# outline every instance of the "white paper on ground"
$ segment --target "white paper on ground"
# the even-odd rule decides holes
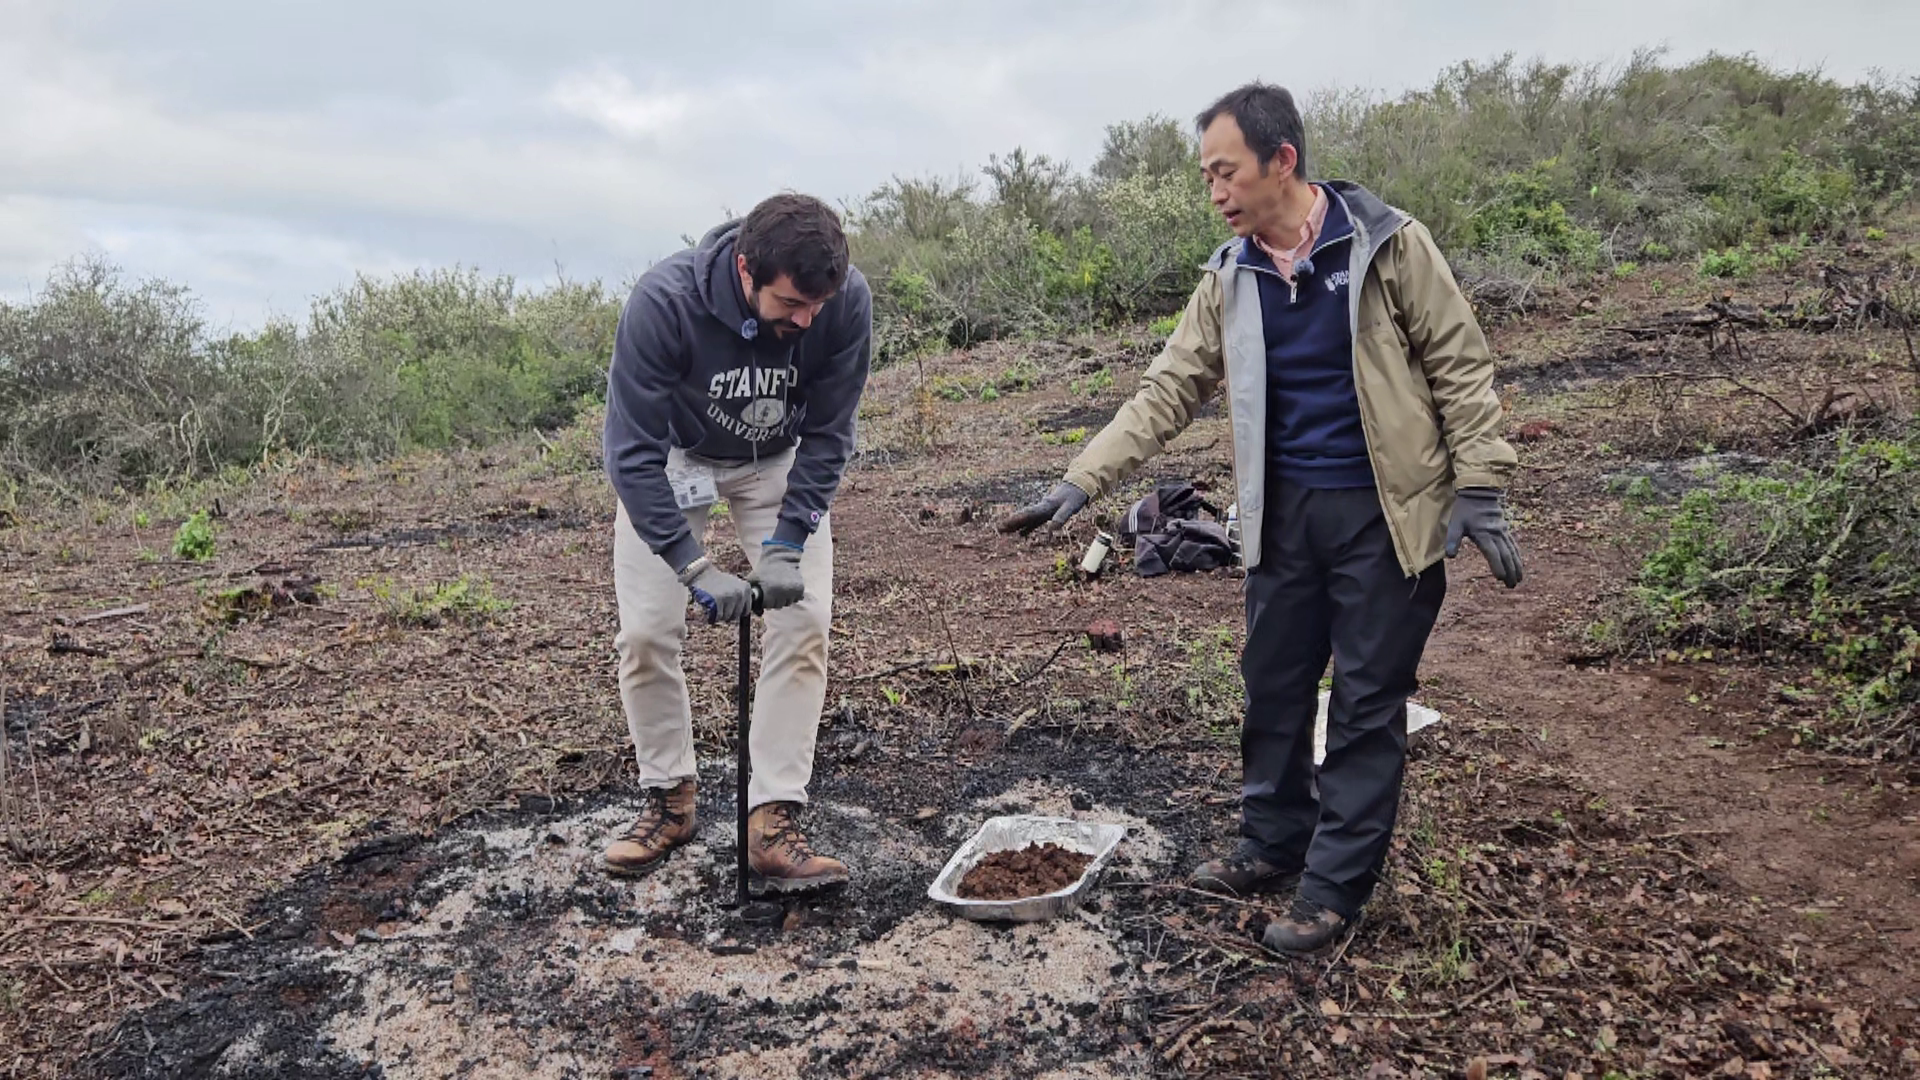
[[[1319,696],[1318,712],[1316,717],[1314,735],[1314,762],[1317,768],[1323,761],[1325,754],[1327,717],[1330,695],[1329,691],[1322,691]],[[1408,704],[1408,731],[1410,735],[1440,721],[1441,715],[1435,710],[1411,701]]]

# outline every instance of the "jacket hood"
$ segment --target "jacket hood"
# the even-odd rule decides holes
[[[747,307],[735,268],[735,242],[744,219],[734,219],[713,228],[701,238],[695,249],[695,287],[704,308],[718,320],[745,339],[757,337],[757,320]]]

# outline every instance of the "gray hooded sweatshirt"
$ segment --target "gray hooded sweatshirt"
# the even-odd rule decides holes
[[[693,249],[680,252],[651,267],[637,282],[621,316],[609,374],[607,415],[603,439],[606,471],[640,538],[678,573],[704,552],[677,503],[665,470],[669,449],[678,448],[705,459],[728,463],[760,460],[797,447],[773,541],[802,548],[827,512],[855,443],[856,410],[871,365],[871,294],[857,268],[801,335],[783,341],[770,330],[762,333],[740,287],[734,252],[739,220],[716,227]]]

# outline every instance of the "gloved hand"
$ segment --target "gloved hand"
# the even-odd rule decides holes
[[[1016,511],[1001,522],[997,528],[1003,533],[1014,532],[1026,535],[1044,523],[1049,531],[1057,530],[1074,514],[1083,508],[1089,500],[1088,494],[1072,483],[1062,481],[1044,499]]]
[[[770,611],[797,603],[804,598],[805,592],[801,569],[802,550],[787,544],[768,541],[763,546],[759,563],[747,580],[760,586],[764,609]]]
[[[694,600],[706,611],[709,623],[738,622],[751,607],[751,587],[747,581],[713,566],[702,556],[680,573],[680,580],[689,590]]]
[[[1494,576],[1509,588],[1516,587],[1522,581],[1522,568],[1519,552],[1500,501],[1500,492],[1491,488],[1465,488],[1458,491],[1448,530],[1445,552],[1448,558],[1456,557],[1463,536],[1471,539],[1484,555]]]

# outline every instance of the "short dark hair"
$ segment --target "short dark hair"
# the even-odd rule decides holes
[[[787,193],[764,199],[747,216],[735,241],[736,251],[745,257],[747,270],[756,287],[764,287],[783,275],[791,277],[794,288],[809,298],[818,299],[836,293],[845,282],[849,266],[848,244],[838,216],[823,201],[810,196]]]
[[[1256,153],[1263,175],[1283,144],[1294,146],[1297,156],[1295,174],[1300,180],[1308,179],[1307,160],[1303,121],[1291,93],[1284,88],[1255,81],[1242,86],[1226,94],[1198,115],[1195,126],[1202,135],[1221,115],[1231,115],[1241,130],[1248,145]]]

